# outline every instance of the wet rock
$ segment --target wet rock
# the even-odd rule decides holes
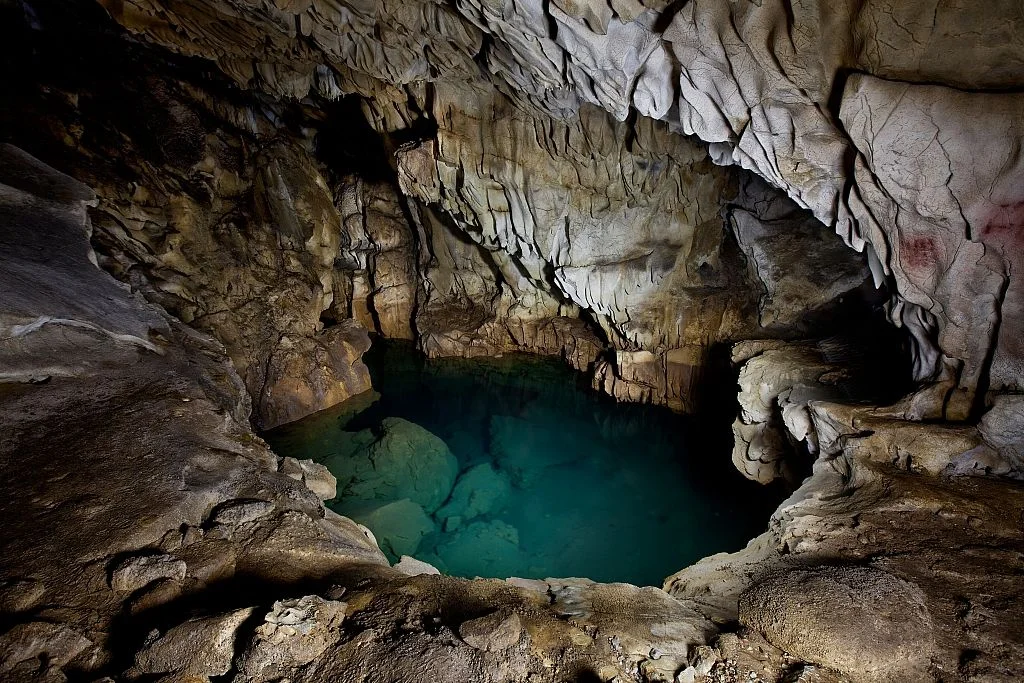
[[[798,570],[768,578],[754,585],[739,598],[740,622],[764,634],[768,641],[802,659],[846,672],[866,681],[911,680],[925,675],[934,647],[933,625],[921,591],[917,586],[878,569],[863,567],[823,567],[804,571]]]
[[[519,616],[514,613],[504,613],[499,611],[492,614],[462,623],[459,627],[459,635],[468,644],[477,649],[492,652],[498,652],[518,644],[523,635],[523,629]]]
[[[340,626],[345,617],[346,603],[326,600],[317,596],[306,596],[302,598],[275,602],[272,611],[266,614],[263,623],[257,628],[253,639],[239,659],[239,669],[242,675],[255,682],[275,680],[287,674],[289,670],[306,665],[321,655],[341,638]]]
[[[142,672],[152,674],[175,672],[183,674],[201,676],[220,676],[229,672],[235,655],[237,630],[241,624],[253,614],[253,608],[245,608],[222,615],[191,620],[173,627],[149,644],[136,655],[136,667]]]
[[[111,572],[110,585],[113,590],[124,593],[130,593],[155,581],[164,579],[181,580],[185,577],[187,567],[185,562],[170,555],[147,555],[139,557],[129,558],[119,562]]]

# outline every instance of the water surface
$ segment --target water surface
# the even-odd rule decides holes
[[[376,390],[265,435],[277,453],[324,462],[338,478],[338,498],[328,503],[334,510],[369,527],[392,561],[404,553],[432,563],[447,574],[471,577],[577,577],[660,586],[665,576],[709,554],[740,549],[763,529],[781,495],[742,478],[731,466],[728,429],[656,407],[619,403],[588,388],[582,376],[557,359],[516,355],[484,360],[426,360],[408,345],[377,342],[365,358]]]

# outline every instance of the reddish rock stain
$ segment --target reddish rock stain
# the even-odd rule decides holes
[[[980,235],[983,241],[990,242],[1003,248],[1018,247],[1013,255],[1017,255],[1024,232],[1024,202],[997,205],[990,211],[988,219],[981,231]]]
[[[935,266],[938,260],[936,246],[933,239],[926,236],[916,236],[912,237],[901,237],[899,259],[905,269],[920,272]]]

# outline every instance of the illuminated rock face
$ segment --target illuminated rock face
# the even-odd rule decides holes
[[[399,154],[404,191],[437,207],[498,256],[499,269],[511,260],[519,273],[505,281],[522,302],[512,318],[530,318],[565,301],[592,310],[629,343],[659,353],[688,345],[684,328],[693,321],[712,339],[722,326],[708,321],[733,310],[721,305],[707,317],[684,309],[662,317],[657,295],[680,277],[676,256],[686,255],[703,222],[715,214],[720,191],[708,173],[696,184],[671,166],[691,164],[703,155],[645,136],[648,117],[708,143],[714,161],[748,168],[782,190],[859,251],[867,250],[877,280],[895,284],[891,318],[910,329],[917,341],[917,378],[942,381],[949,390],[942,400],[921,398],[920,415],[962,418],[984,407],[978,388],[1020,389],[1020,292],[1015,275],[1023,167],[1014,152],[1021,136],[1022,101],[1019,95],[978,93],[1022,87],[1024,52],[1018,4],[1003,0],[980,13],[961,5],[865,2],[851,4],[763,2],[464,2],[454,7],[425,2],[203,4],[198,6],[136,0],[104,4],[120,24],[176,51],[210,59],[239,84],[289,97],[358,93],[378,131],[408,130],[422,116],[437,124],[437,136]],[[579,171],[574,202],[549,175],[566,162]],[[633,129],[622,139],[585,112],[596,105]],[[669,156],[636,171],[645,151]],[[658,190],[663,172],[679,183],[673,190]],[[617,236],[629,229],[629,248]],[[552,153],[564,163],[543,164]],[[589,244],[596,229],[600,251]]]

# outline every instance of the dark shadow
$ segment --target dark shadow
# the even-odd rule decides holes
[[[603,680],[595,670],[591,669],[587,669],[576,673],[575,677],[571,679],[571,683],[603,683]]]

